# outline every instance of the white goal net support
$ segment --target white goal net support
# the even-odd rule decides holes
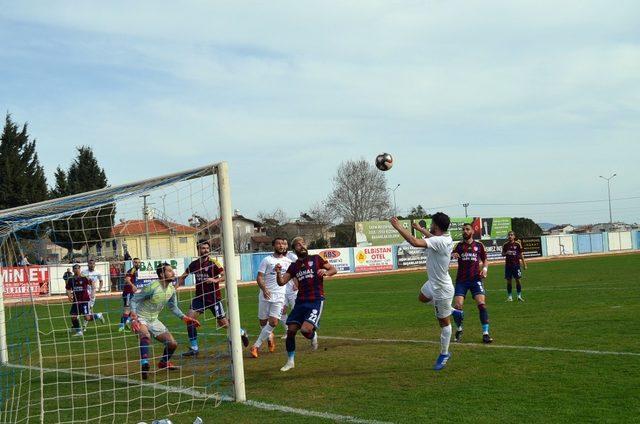
[[[237,285],[239,261],[235,256],[227,163],[217,164],[132,183],[0,211],[0,423],[116,423],[146,421],[203,408],[215,407],[224,399],[245,400]],[[228,328],[221,328],[212,306],[197,317],[202,324],[196,335],[166,306],[158,318],[179,344],[170,361],[180,368],[171,370],[158,366],[171,352],[167,344],[152,338],[144,352],[139,335],[130,330],[122,293],[124,284],[135,273],[134,285],[140,290],[157,280],[156,267],[164,262],[170,264],[178,277],[200,260],[198,246],[205,239],[210,247],[210,260],[224,266],[225,282],[218,295],[229,322]],[[95,302],[88,311],[82,310],[68,298],[68,281],[77,267],[95,286]],[[178,306],[186,314],[192,307],[196,269],[191,269],[183,285],[177,289]],[[197,355],[183,356],[195,342],[199,347]],[[143,376],[142,365],[147,361],[150,369]]]

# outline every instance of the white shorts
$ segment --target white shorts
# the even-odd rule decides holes
[[[428,280],[422,287],[420,291],[423,295],[432,300],[428,303],[433,305],[434,307],[436,317],[441,319],[448,317],[452,314],[452,306],[453,296],[447,298],[435,300],[434,297],[433,288]]]
[[[90,300],[89,304],[89,308],[91,312],[92,311],[95,304],[96,298],[95,300],[95,296],[94,298]]]
[[[270,301],[259,299],[258,316],[258,320],[266,320],[270,317],[280,319],[284,304],[284,300],[278,301]]]
[[[297,294],[297,290],[296,292],[290,293],[287,294],[285,300],[284,306],[288,307],[291,311],[294,307],[296,302]]]
[[[145,325],[150,333],[153,337],[157,337],[162,334],[169,332],[166,326],[159,320],[148,321],[141,317],[139,317],[138,320],[141,324]]]

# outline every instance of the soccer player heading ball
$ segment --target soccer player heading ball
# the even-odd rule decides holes
[[[287,322],[288,328],[287,332],[286,347],[288,355],[288,361],[280,370],[287,371],[295,367],[295,336],[299,330],[307,339],[312,340],[316,337],[316,333],[322,313],[324,302],[323,277],[337,274],[336,268],[328,263],[325,259],[318,255],[309,255],[304,239],[300,237],[295,237],[292,242],[293,249],[298,258],[296,262],[292,263],[283,275],[281,273],[282,267],[279,263],[275,267],[277,285],[284,287],[292,278],[296,280],[298,285],[298,292],[295,305],[288,317]]]
[[[453,245],[452,237],[447,233],[450,223],[450,218],[441,211],[433,215],[430,230],[425,229],[414,223],[414,228],[422,233],[425,238],[418,239],[402,226],[396,217],[390,218],[390,223],[402,236],[408,242],[415,247],[421,247],[426,249],[426,264],[428,275],[428,280],[422,287],[419,294],[419,301],[434,306],[435,314],[441,328],[441,334],[440,338],[441,348],[440,353],[433,367],[434,370],[440,370],[445,367],[450,357],[449,348],[452,330],[450,319],[452,311],[451,305],[454,294],[454,288],[448,271]]]

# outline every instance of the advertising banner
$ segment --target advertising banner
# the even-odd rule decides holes
[[[509,232],[512,228],[512,223],[511,218],[505,217],[497,217],[493,218],[481,218],[481,239],[506,239]]]
[[[450,219],[449,233],[454,241],[462,240],[462,226],[465,224],[471,224],[473,231],[473,238],[477,240],[481,239],[486,240],[507,238],[508,232],[511,231],[511,218],[487,218],[475,217],[457,218],[455,217]],[[431,224],[431,219],[425,218],[426,219],[412,220],[417,223],[422,227],[428,229]],[[413,233],[417,238],[423,235],[415,229]]]
[[[176,275],[176,278],[183,274],[186,268],[184,262],[184,258],[159,258],[161,259],[141,260],[141,266],[138,272],[138,277],[135,285],[139,288],[147,286],[152,282],[158,279],[156,269],[159,265],[165,262],[171,265]],[[125,273],[133,267],[133,261],[125,261]]]
[[[360,247],[354,248],[355,266],[355,272],[363,272],[389,270],[393,270],[393,250],[392,246],[381,246],[379,247]]]
[[[534,257],[542,257],[542,242],[540,237],[532,237],[530,238],[524,238],[520,240],[522,244],[523,248],[523,254],[525,258]]]
[[[398,269],[407,268],[426,267],[426,252],[424,248],[418,248],[407,244],[403,244],[398,246],[396,256]]]
[[[11,298],[30,298],[32,293],[35,296],[43,296],[49,294],[49,284],[50,280],[48,267],[44,266],[24,266],[20,267],[4,267],[0,268],[0,272],[2,276],[4,297]]]
[[[487,259],[490,261],[497,261],[505,259],[502,255],[502,248],[503,244],[508,240],[504,239],[500,239],[498,240],[495,239],[491,240],[481,240],[485,248],[487,255]]]
[[[400,234],[394,229],[388,221],[370,221],[366,222],[355,222],[356,245],[359,247],[374,246],[382,246],[402,243],[404,240]],[[400,220],[400,222],[406,229],[410,230],[411,226],[411,220]]]
[[[321,256],[337,269],[338,273],[344,273],[353,272],[350,261],[350,248],[336,248],[334,249],[324,249],[310,250],[309,253],[312,254],[316,254]]]

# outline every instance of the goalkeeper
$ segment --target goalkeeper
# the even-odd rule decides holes
[[[134,295],[131,301],[131,329],[139,335],[141,362],[141,377],[146,380],[150,369],[149,352],[151,341],[151,336],[165,345],[163,354],[158,364],[159,369],[175,370],[179,368],[169,361],[177,347],[177,343],[167,328],[158,318],[158,316],[166,304],[173,313],[188,325],[201,326],[198,321],[185,315],[178,307],[175,287],[172,283],[175,277],[175,273],[170,264],[162,263],[156,270],[159,280],[153,282]]]

